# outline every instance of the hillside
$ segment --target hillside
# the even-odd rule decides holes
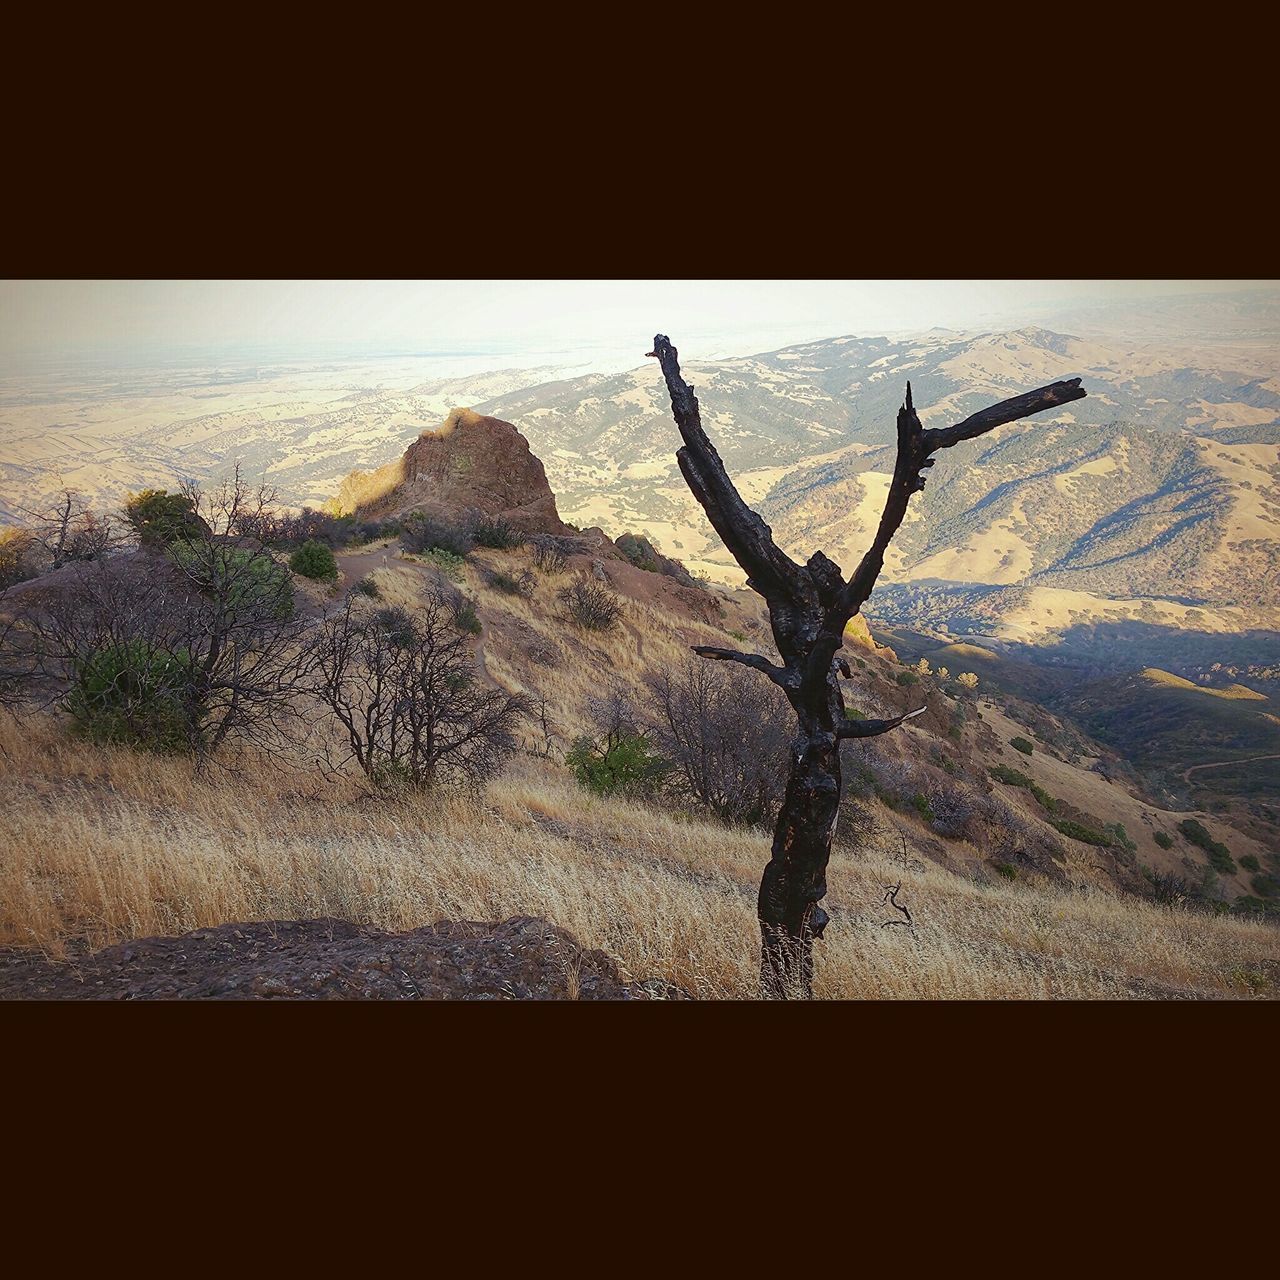
[[[232,772],[199,777],[186,762],[76,742],[55,719],[0,723],[0,780],[10,848],[0,867],[0,945],[74,956],[114,942],[236,923],[336,918],[400,935],[442,921],[500,921],[535,915],[616,963],[620,982],[657,977],[699,997],[743,997],[756,991],[755,891],[770,839],[761,828],[724,828],[694,806],[594,795],[577,782],[564,757],[590,720],[592,700],[614,690],[644,709],[657,674],[679,668],[695,643],[772,650],[767,621],[756,595],[686,580],[655,558],[642,568],[601,532],[564,525],[542,464],[513,423],[463,410],[412,440],[399,462],[348,482],[342,504],[402,527],[416,512],[454,520],[474,511],[564,539],[564,563],[540,566],[533,545],[478,546],[448,562],[406,551],[387,533],[338,551],[336,584],[298,583],[301,611],[311,626],[335,613],[358,585],[355,608],[420,610],[443,582],[469,604],[476,620],[468,642],[485,685],[529,697],[536,714],[521,729],[521,751],[498,777],[472,793],[373,796],[356,775],[317,769],[321,741],[271,764],[249,752],[222,762]],[[844,770],[850,810],[840,824],[827,901],[835,924],[822,948],[818,992],[831,996],[1192,998],[1267,993],[1277,984],[1276,932],[1270,924],[1183,909],[1201,894],[1229,904],[1261,892],[1244,858],[1272,873],[1276,851],[1263,828],[1245,832],[1218,813],[1155,802],[1117,753],[1024,691],[993,698],[981,673],[976,690],[956,677],[981,669],[957,648],[958,662],[918,672],[856,627],[846,636],[846,703],[863,717],[925,712],[888,736],[849,742]],[[586,632],[567,618],[561,593],[575,581],[605,587],[621,608],[616,627]],[[1147,678],[1151,690],[1241,714],[1269,704],[1254,697],[1221,697]],[[885,929],[884,888],[897,880],[911,897],[913,930]],[[1238,860],[1225,872],[1207,846],[1181,833],[1189,821]]]
[[[783,546],[802,558],[819,545],[844,564],[874,526],[887,482],[895,417],[908,378],[926,426],[954,421],[994,400],[1063,377],[1084,376],[1091,394],[1066,410],[955,451],[935,471],[928,500],[912,513],[886,571],[888,581],[950,580],[967,583],[1022,583],[1044,573],[1053,585],[1123,597],[1163,595],[1172,570],[1197,584],[1197,598],[1241,605],[1275,604],[1276,455],[1273,445],[1280,404],[1274,374],[1189,366],[1185,354],[1120,348],[1035,329],[974,336],[939,331],[907,339],[844,337],[735,360],[690,364],[709,430],[744,496],[761,503]],[[544,461],[565,513],[577,522],[648,530],[661,548],[724,581],[738,581],[737,571],[707,527],[676,471],[669,432],[659,429],[668,408],[656,367],[556,382],[494,398],[477,408],[518,423]],[[1268,586],[1258,601],[1247,588],[1261,576]]]

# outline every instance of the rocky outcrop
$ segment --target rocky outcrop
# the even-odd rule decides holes
[[[500,517],[528,533],[570,534],[572,530],[560,520],[543,465],[515,426],[499,419],[483,416],[468,409],[454,409],[440,427],[424,431],[398,461],[371,473],[354,472],[344,481],[335,504],[338,514],[354,513],[372,518],[396,515],[418,508],[441,516],[464,511],[479,512],[490,518]]]
[[[569,933],[541,919],[520,916],[502,923],[444,922],[396,935],[335,919],[228,924],[169,938],[146,938],[114,946],[72,963],[53,963],[37,953],[13,951],[0,955],[0,999],[143,1000],[367,1000],[644,1000],[689,998],[683,991],[660,980],[624,982],[616,964],[603,951],[583,949]]]

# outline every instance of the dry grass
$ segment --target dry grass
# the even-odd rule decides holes
[[[62,955],[72,940],[99,946],[128,937],[174,933],[228,921],[335,916],[399,931],[445,918],[502,919],[519,914],[542,915],[616,957],[633,976],[665,976],[702,997],[753,997],[756,973],[755,885],[767,854],[767,839],[585,794],[556,766],[522,759],[483,797],[370,802],[352,785],[329,786],[313,775],[261,768],[201,780],[187,764],[71,742],[48,725],[18,727],[6,719],[0,727],[0,795],[4,808],[0,870],[0,942]],[[1105,895],[1015,883],[979,884],[935,867],[905,873],[882,852],[834,856],[827,905],[834,920],[818,950],[817,994],[838,998],[1103,998],[1153,993],[1163,987],[1221,995],[1269,994],[1277,959],[1277,930],[1258,923],[1190,914]],[[881,928],[883,886],[899,879],[919,929]]]

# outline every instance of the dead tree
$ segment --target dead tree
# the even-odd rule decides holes
[[[760,655],[698,645],[693,651],[706,658],[739,663],[769,678],[783,689],[798,721],[788,780],[758,898],[761,933],[761,990],[767,998],[809,998],[812,987],[812,941],[821,936],[829,918],[819,904],[827,891],[825,876],[842,789],[840,740],[883,734],[925,708],[888,720],[847,719],[837,673],[837,658],[847,624],[867,600],[883,566],[885,552],[903,520],[912,494],[924,488],[924,470],[934,464],[932,454],[1005,424],[1086,396],[1077,377],[1002,401],[946,429],[924,429],[913,407],[910,384],[897,420],[897,461],[877,533],[852,575],[846,581],[839,566],[819,550],[801,566],[775,545],[769,526],[741,498],[701,425],[698,401],[681,374],[676,350],[665,335],[656,335],[651,356],[658,358],[670,394],[674,419],[685,444],[676,453],[681,473],[722,541],[747,575],[748,585],[766,600],[780,665]]]

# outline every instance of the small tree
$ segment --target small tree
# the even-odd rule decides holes
[[[417,614],[394,608],[370,611],[349,595],[342,610],[322,623],[311,643],[309,687],[336,719],[345,745],[342,761],[354,759],[373,785],[425,788],[444,780],[477,782],[491,776],[516,747],[516,729],[529,710],[527,698],[485,686],[465,634],[457,627],[446,591],[437,587]]]

